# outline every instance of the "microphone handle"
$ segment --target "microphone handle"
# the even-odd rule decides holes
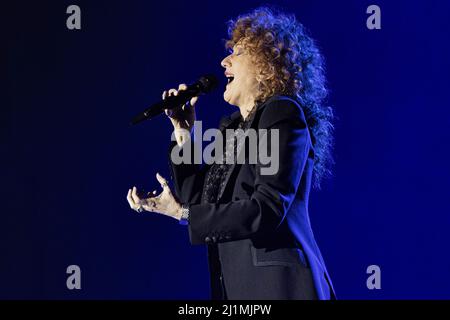
[[[133,118],[131,122],[134,125],[143,121],[147,119],[151,119],[164,112],[165,109],[173,109],[182,105],[186,103],[193,97],[199,94],[200,92],[199,88],[193,84],[192,86],[188,86],[187,90],[178,91],[178,96],[170,96],[165,99],[158,102],[154,104],[147,109],[143,112]]]

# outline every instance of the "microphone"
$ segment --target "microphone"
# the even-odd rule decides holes
[[[197,82],[192,84],[188,85],[186,90],[178,91],[178,96],[170,96],[165,99],[158,102],[154,104],[144,111],[136,116],[131,120],[131,124],[134,125],[143,121],[149,119],[153,118],[162,113],[166,109],[172,109],[183,105],[189,101],[193,97],[203,94],[208,93],[217,87],[218,80],[214,75],[210,74],[202,76]]]

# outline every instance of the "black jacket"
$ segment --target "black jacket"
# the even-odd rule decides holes
[[[223,298],[222,294],[225,290],[228,299],[294,299],[313,298],[306,287],[311,286],[315,289],[315,298],[328,299],[335,297],[325,265],[311,229],[308,212],[308,202],[314,162],[314,151],[302,107],[294,100],[285,96],[274,96],[258,106],[251,127],[257,129],[279,129],[279,170],[273,175],[261,175],[261,164],[234,164],[226,179],[226,188],[217,203],[202,203],[201,198],[205,176],[208,166],[203,166],[188,164],[171,164],[176,193],[183,203],[191,203],[190,210],[189,235],[192,244],[207,244],[213,299]],[[239,117],[239,111],[222,120],[220,129],[223,130],[232,125]],[[312,281],[308,281],[308,276],[312,273]]]

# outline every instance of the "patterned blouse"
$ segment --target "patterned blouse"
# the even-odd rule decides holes
[[[228,174],[232,167],[232,164],[228,164],[224,159],[233,159],[235,164],[239,153],[245,140],[246,133],[250,126],[254,117],[256,108],[253,108],[253,110],[245,120],[241,116],[237,125],[227,129],[235,129],[236,134],[226,136],[224,155],[221,161],[216,161],[209,169],[207,173],[203,190],[202,201],[204,203],[216,203],[220,198],[224,191]]]

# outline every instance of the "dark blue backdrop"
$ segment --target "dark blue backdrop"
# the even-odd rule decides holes
[[[171,219],[150,214],[139,215],[130,210],[125,197],[129,187],[136,185],[150,190],[158,186],[153,175],[158,171],[168,177],[166,152],[170,135],[170,125],[164,116],[131,128],[128,119],[159,98],[163,89],[194,80],[204,72],[222,73],[220,62],[225,54],[222,41],[226,36],[226,21],[263,3],[255,1],[16,1],[10,5],[2,4],[2,58],[6,92],[1,107],[0,298],[96,298],[189,299],[208,298],[206,248],[190,246],[186,229]],[[448,95],[449,73],[449,3],[445,1],[284,1],[275,2],[280,7],[295,14],[316,38],[327,60],[330,98],[337,115],[334,177],[324,183],[322,190],[312,193],[310,212],[315,233],[340,299],[450,298],[450,262],[447,246],[450,240],[449,168],[450,108]],[[222,89],[199,101],[198,116],[207,128],[216,126],[221,116],[235,110],[222,101]],[[66,7],[71,4],[80,5],[82,13],[82,30],[70,32],[66,27]],[[82,290],[69,291],[66,287],[66,266],[78,264],[82,271]],[[382,30],[371,31],[366,28],[366,7],[378,3],[382,13]],[[381,266],[381,290],[368,290],[366,286],[366,267],[372,264]]]

